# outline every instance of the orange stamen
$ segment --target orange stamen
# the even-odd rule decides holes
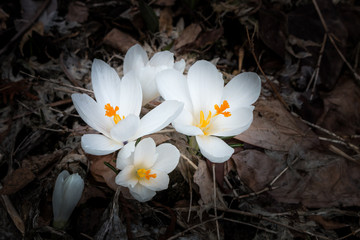
[[[106,116],[110,117],[114,117],[114,121],[116,125],[121,119],[122,121],[122,118],[116,113],[119,109],[118,105],[117,107],[116,105],[115,109],[109,104],[111,103],[109,103],[105,105],[104,109],[106,110],[105,115]],[[123,119],[125,118],[123,115]]]
[[[216,111],[216,114],[214,116],[221,114],[222,114],[226,117],[232,116],[230,115],[232,114],[228,111],[224,111],[229,108],[230,108],[229,103],[228,104],[227,100],[224,100],[220,107],[219,107],[216,103],[214,107]]]
[[[144,177],[148,180],[150,180],[151,177],[154,178],[158,177],[157,176],[157,174],[156,173],[152,174],[149,173],[151,173],[151,169],[145,170],[147,169],[141,168],[143,169],[138,169],[137,172],[138,178],[144,178]]]

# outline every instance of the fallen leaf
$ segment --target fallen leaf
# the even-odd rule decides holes
[[[174,49],[177,50],[186,45],[194,42],[200,33],[201,32],[201,28],[199,24],[192,23],[192,24],[185,28],[183,32],[180,35],[175,41]]]
[[[122,53],[125,54],[129,48],[138,43],[134,38],[127,34],[117,29],[113,28],[104,38],[103,40],[104,44],[108,45],[116,49]]]
[[[160,32],[164,32],[169,36],[171,33],[173,26],[173,14],[171,10],[171,8],[167,7],[163,9],[162,9],[160,13],[159,24],[159,30]]]
[[[254,119],[249,129],[239,135],[235,136],[236,139],[265,149],[281,151],[287,151],[295,144],[302,144],[305,146],[310,146],[318,144],[317,136],[302,122],[287,111],[279,101],[275,100],[265,100],[259,99],[256,104],[254,114]]]
[[[70,2],[69,6],[68,7],[68,12],[65,18],[66,18],[67,21],[74,22],[82,23],[86,21],[88,17],[89,13],[89,11],[85,3],[78,1],[74,1],[76,2]]]
[[[13,194],[17,192],[23,188],[35,179],[36,177],[30,169],[26,168],[19,168],[14,171],[8,176],[5,179],[3,183],[3,187],[0,191],[0,194],[4,195],[8,195]]]
[[[115,190],[117,189],[117,185],[115,184],[115,180],[116,174],[114,171],[104,164],[105,161],[114,167],[116,167],[116,162],[115,164],[114,160],[116,157],[115,153],[102,156],[88,155],[87,156],[87,157],[90,162],[90,171],[92,175],[96,181],[106,183],[111,189]]]
[[[201,33],[197,39],[196,38],[195,46],[199,48],[205,48],[205,47],[213,44],[219,39],[223,36],[224,30],[222,27],[220,28],[208,31]]]

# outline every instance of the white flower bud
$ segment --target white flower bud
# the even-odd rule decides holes
[[[84,182],[82,178],[77,173],[70,175],[68,171],[64,170],[58,176],[55,185],[52,198],[53,206],[53,213],[54,217],[53,226],[59,228],[63,228],[66,224],[69,218],[80,199],[84,188]]]

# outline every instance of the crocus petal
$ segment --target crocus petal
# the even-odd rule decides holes
[[[54,220],[59,221],[67,221],[81,198],[84,187],[84,182],[82,178],[76,173],[69,176],[65,179],[63,193],[62,200],[63,202],[60,215],[58,219],[54,219]]]
[[[159,96],[159,93],[156,84],[155,77],[157,73],[155,67],[147,66],[137,71],[136,75],[138,80],[140,81],[142,89],[143,98],[142,105],[144,105]]]
[[[123,169],[130,164],[133,165],[133,159],[132,154],[135,150],[135,141],[133,141],[128,143],[118,152],[116,163],[116,168],[120,169],[121,170]]]
[[[173,69],[167,69],[157,74],[156,79],[157,87],[160,94],[165,100],[176,100],[184,103],[184,108],[191,112],[192,112],[192,105],[187,84],[186,77],[180,72]]]
[[[151,138],[145,138],[140,141],[137,145],[135,149],[134,156],[134,164],[136,168],[142,168],[147,169],[151,168],[154,164],[157,157],[156,154],[156,145],[153,139]]]
[[[209,132],[209,135],[221,136],[234,136],[239,134],[243,132],[249,128],[253,120],[253,107],[242,107],[244,108],[239,108],[234,111],[231,111],[231,116],[229,117],[225,117],[221,115],[216,118],[212,124],[211,128]]]
[[[100,132],[109,137],[110,137],[110,131],[114,124],[111,118],[105,116],[105,110],[98,104],[92,98],[85,94],[81,94],[75,93],[77,94],[72,94],[72,100],[75,107],[78,113],[83,120],[90,126],[94,129]]]
[[[223,92],[224,81],[221,74],[212,63],[204,60],[200,60],[193,64],[189,69],[187,78],[189,91],[193,106],[195,114],[199,114],[201,109],[204,113],[208,113],[209,110],[213,110],[215,104],[219,104],[222,96]]]
[[[136,186],[132,188],[129,188],[129,190],[132,196],[137,200],[141,202],[145,202],[151,200],[156,194],[156,192],[149,189],[145,187],[138,183],[138,184],[134,185]]]
[[[120,90],[120,79],[116,71],[105,62],[94,58],[91,74],[92,84],[96,100],[101,106],[105,106],[108,103],[118,102],[118,98]]]
[[[260,94],[261,86],[261,81],[259,77],[256,73],[250,72],[245,72],[247,73],[242,73],[236,76],[225,86],[223,96],[223,100],[227,100],[230,106],[230,110],[242,107],[250,106],[252,104],[257,100]]]
[[[168,51],[161,51],[163,52],[158,52],[154,54],[152,58],[150,59],[149,64],[150,66],[155,67],[159,66],[163,66],[167,68],[172,68],[174,64],[174,54]]]
[[[183,73],[185,68],[186,64],[184,60],[185,59],[182,59],[174,63],[174,67],[172,67],[181,73]]]
[[[115,140],[119,142],[124,142],[128,140],[136,133],[138,129],[140,124],[140,120],[138,116],[133,115],[129,115],[124,119],[120,120],[111,130],[111,137]]]
[[[64,185],[65,179],[70,175],[68,171],[64,170],[58,176],[56,180],[52,198],[53,210],[54,219],[59,219],[59,218],[61,214],[63,201]]]
[[[221,163],[226,161],[230,158],[234,151],[234,149],[227,145],[224,141],[219,138],[210,136],[196,136],[196,139],[200,150],[203,156],[210,160],[212,162],[217,163]]]
[[[123,143],[117,142],[109,138],[99,134],[86,134],[82,136],[81,141],[81,145],[84,151],[89,154],[96,155],[105,155],[114,152],[119,149],[123,147]]]
[[[123,69],[124,75],[132,70],[137,70],[145,66],[148,62],[148,58],[147,54],[143,48],[139,45],[137,44],[133,46],[132,46],[127,52],[124,59]]]
[[[183,106],[183,103],[176,101],[169,100],[162,103],[158,106],[145,115],[141,120],[139,129],[135,135],[132,140],[134,140],[138,138],[158,131],[162,129],[171,123],[179,114],[182,110]]]
[[[150,177],[149,180],[145,178],[140,179],[139,182],[142,185],[151,190],[156,191],[160,191],[168,188],[169,181],[169,177],[167,173],[155,169],[151,169],[151,174],[156,174],[156,177],[154,178]]]
[[[177,131],[183,134],[190,136],[202,135],[203,133],[201,129],[195,126],[193,126],[194,120],[193,115],[188,111],[184,108],[182,112],[179,115],[172,123],[173,126],[176,130]]]
[[[136,170],[134,166],[135,165],[130,165],[128,166],[127,166],[116,176],[115,181],[116,184],[126,187],[128,187],[132,188],[133,187],[138,183],[138,179],[136,174]]]
[[[136,77],[134,72],[129,72],[129,73],[125,75],[121,81],[121,88],[119,93],[119,103],[116,105],[119,106],[119,113],[120,117],[127,116],[130,114],[135,114],[133,115],[139,116],[141,110],[142,100],[142,91],[141,86],[139,81],[137,81]]]
[[[164,143],[155,148],[158,155],[157,159],[155,163],[152,167],[152,169],[158,170],[167,173],[169,173],[175,169],[179,161],[180,155],[180,153],[178,149],[173,145],[168,143]]]

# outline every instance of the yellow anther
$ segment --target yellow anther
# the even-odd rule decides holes
[[[116,112],[120,109],[118,108],[120,107],[116,106],[115,109],[109,104],[111,103],[109,103],[105,105],[104,109],[106,110],[105,115],[106,116],[110,117],[114,117],[114,119],[113,119],[116,125],[120,120],[121,120],[125,118],[125,117],[124,115],[122,119]]]
[[[143,169],[138,169],[137,172],[138,178],[144,178],[144,177],[148,180],[150,180],[151,176],[153,178],[155,178],[157,177],[156,173],[152,174],[149,173],[151,173],[151,169],[145,170],[147,169],[141,168]]]

